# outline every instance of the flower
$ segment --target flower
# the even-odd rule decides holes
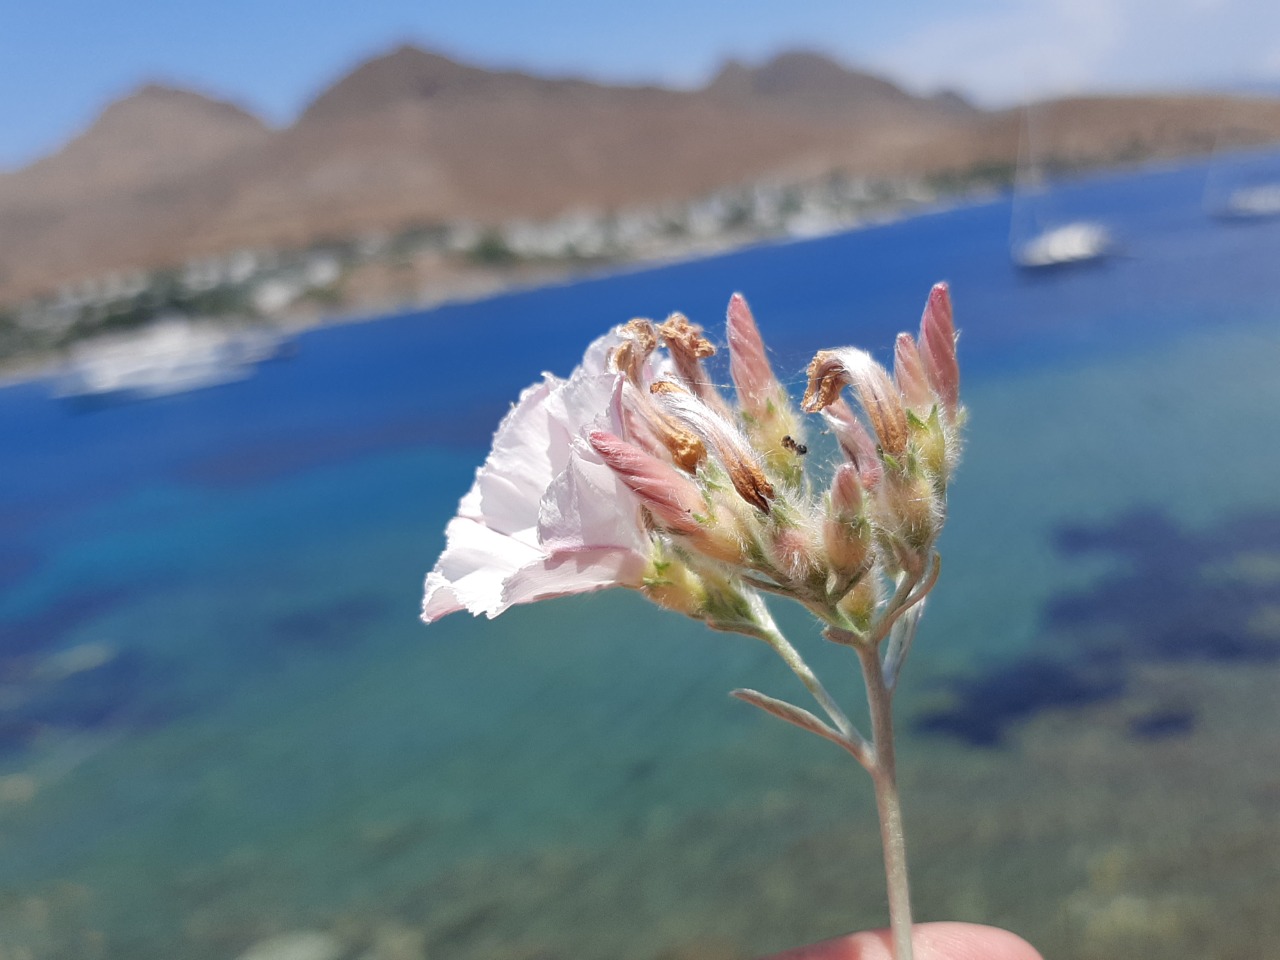
[[[447,547],[426,580],[422,616],[428,623],[461,609],[493,617],[515,604],[619,586],[642,590],[654,602],[723,628],[756,630],[761,618],[756,589],[789,595],[839,631],[865,631],[890,579],[921,578],[929,568],[945,513],[947,479],[957,460],[962,419],[950,298],[944,283],[931,290],[918,337],[898,336],[893,376],[864,350],[847,346],[816,353],[801,409],[822,414],[843,456],[824,494],[807,473],[803,423],[768,361],[766,347],[744,298],[735,293],[727,310],[727,332],[736,405],[720,392],[703,363],[717,352],[700,328],[676,312],[659,325],[635,319],[595,341],[567,380],[551,375],[525,390],[494,436],[493,448],[447,529]],[[845,386],[858,398],[862,419],[841,396]]]
[[[929,385],[925,368],[915,341],[909,333],[903,332],[898,334],[895,346],[894,381],[907,403],[908,408],[918,414],[923,413],[926,417],[936,399]]]
[[[620,398],[623,377],[611,368],[611,356],[625,340],[619,327],[593,343],[567,381],[545,373],[543,381],[527,388],[496,430],[492,450],[446,529],[447,546],[426,580],[421,619],[429,623],[462,609],[493,618],[514,604],[620,586],[641,587],[649,564],[651,547],[633,494],[590,446],[585,434],[592,429],[622,433]]]

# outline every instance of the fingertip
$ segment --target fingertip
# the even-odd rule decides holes
[[[939,922],[918,925],[913,932],[913,943],[916,947],[916,960],[1043,960],[1040,954],[1021,937],[1007,930],[983,925],[953,922]]]
[[[1039,952],[1019,936],[1003,929],[981,925],[953,922],[917,924],[912,931],[915,960],[1043,960]],[[891,938],[888,929],[857,933],[779,954],[769,960],[894,960]]]

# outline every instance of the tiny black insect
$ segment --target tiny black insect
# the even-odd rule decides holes
[[[807,454],[808,450],[807,446],[796,442],[790,435],[785,435],[781,442],[783,447],[801,456]]]

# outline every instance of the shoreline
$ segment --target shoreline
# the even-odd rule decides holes
[[[599,263],[583,267],[568,263],[559,266],[529,265],[524,269],[455,274],[454,282],[441,284],[439,294],[414,301],[367,305],[362,309],[327,314],[296,311],[261,322],[290,338],[316,330],[368,323],[451,306],[479,303],[509,295],[625,275],[726,256],[756,247],[798,244],[899,223],[916,217],[937,214],[998,199],[1001,191],[983,190],[937,198],[934,202],[908,203],[852,223],[803,235],[790,234],[719,238],[607,263]],[[0,364],[0,390],[31,384],[57,375],[67,362],[65,356],[29,356]],[[221,325],[229,322],[221,317],[196,318],[194,322]]]

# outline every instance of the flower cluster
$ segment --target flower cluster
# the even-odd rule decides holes
[[[939,283],[929,294],[918,336],[898,335],[892,374],[860,348],[823,350],[814,357],[799,410],[773,371],[751,310],[739,294],[728,303],[727,338],[734,399],[722,395],[703,364],[716,350],[700,328],[676,313],[661,323],[635,319],[595,341],[567,381],[549,375],[524,393],[496,431],[492,450],[447,530],[447,548],[426,581],[423,617],[428,623],[459,609],[493,617],[515,604],[614,586],[637,588],[657,603],[722,629],[758,634],[762,610],[757,591],[782,594],[800,601],[828,627],[827,637],[853,645],[878,645],[901,615],[918,604],[938,573],[934,546],[944,518],[948,480],[958,459],[962,418],[951,304],[947,287]],[[819,415],[836,440],[840,461],[822,482],[809,469],[805,414]],[[847,386],[863,417],[844,399]]]

